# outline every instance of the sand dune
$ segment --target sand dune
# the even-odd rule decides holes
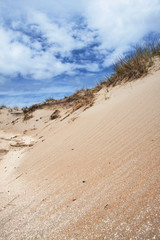
[[[97,98],[93,106],[84,111],[80,109],[67,116],[66,109],[60,109],[60,117],[50,121],[50,117],[54,109],[38,109],[32,113],[32,118],[26,121],[22,120],[22,114],[11,113],[6,109],[1,109],[0,120],[0,146],[0,239],[112,239],[160,239],[159,201],[160,166],[160,70],[152,71],[147,77],[107,90],[103,89],[97,93]]]

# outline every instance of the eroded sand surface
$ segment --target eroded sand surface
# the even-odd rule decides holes
[[[32,118],[26,122],[21,121],[21,117],[13,124],[9,124],[17,117],[9,116],[4,125],[3,115],[8,113],[1,111],[0,117],[1,125],[0,141],[1,145],[0,158],[0,240],[23,239],[160,239],[160,211],[159,207],[160,195],[160,105],[160,71],[156,71],[144,78],[124,85],[115,87],[107,93],[103,90],[98,94],[96,104],[85,111],[78,111],[63,120],[57,119],[53,121],[49,120],[50,110],[37,110]]]

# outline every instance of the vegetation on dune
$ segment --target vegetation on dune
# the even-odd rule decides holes
[[[46,99],[45,102],[51,102],[54,101],[52,102],[56,101],[54,98],[50,97]]]
[[[5,105],[1,105],[0,108],[1,109],[7,108],[7,106]]]
[[[42,103],[33,105],[27,109],[27,107],[22,109],[24,113],[24,120],[28,120],[32,116],[28,113],[31,113],[38,109],[45,107],[52,107],[52,106],[69,108],[72,107],[72,113],[82,107],[85,109],[93,105],[95,98],[97,92],[103,88],[101,87],[107,87],[114,86],[123,82],[131,81],[139,78],[146,75],[154,62],[154,57],[159,56],[160,58],[160,41],[157,42],[143,46],[137,46],[130,54],[123,58],[120,57],[117,63],[113,64],[113,74],[109,77],[106,76],[104,80],[99,83],[95,88],[85,90],[84,88],[75,92],[73,95],[60,100],[56,100],[51,97],[47,99]]]
[[[132,52],[124,58],[120,57],[118,62],[115,64],[113,64],[113,68],[114,72],[110,77],[105,76],[107,77],[101,82],[102,85],[106,85],[107,87],[112,85],[113,86],[122,82],[131,81],[135,79],[137,79],[147,74],[149,70],[149,69],[153,64],[153,59],[156,55],[160,57],[160,40],[155,43],[149,44],[145,46],[137,46],[133,52]]]
[[[113,64],[113,71],[114,73],[109,77],[106,76],[104,80],[99,83],[95,88],[91,89],[84,90],[84,89],[81,90],[77,93],[84,93],[82,94],[84,95],[75,93],[69,98],[73,99],[75,95],[75,105],[80,107],[85,105],[90,106],[94,103],[95,94],[94,93],[98,92],[104,85],[105,87],[114,86],[121,83],[134,80],[146,75],[149,71],[150,67],[153,65],[154,61],[154,57],[158,56],[159,58],[160,56],[160,41],[158,41],[154,42],[154,43],[143,46],[137,46],[134,51],[133,50],[130,54],[123,58],[120,57],[117,63]],[[76,103],[80,103],[80,105],[78,104]]]
[[[26,113],[24,113],[24,115],[23,120],[26,121],[32,118],[34,116],[28,112]]]
[[[87,90],[81,89],[83,90],[80,90],[76,92],[71,96],[67,98],[65,98],[65,101],[70,104],[73,108],[73,112],[77,110],[82,107],[92,106],[94,102],[94,89],[85,89]]]

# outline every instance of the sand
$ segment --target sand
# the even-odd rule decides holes
[[[93,106],[84,111],[80,109],[64,119],[66,111],[61,109],[61,117],[54,120],[49,119],[53,109],[40,109],[35,111],[32,118],[27,121],[22,120],[24,114],[11,112],[7,109],[0,110],[0,191],[0,240],[27,239],[160,239],[160,210],[159,206],[160,186],[160,85],[160,70],[153,71],[147,76],[135,81],[111,88],[107,91],[103,89],[97,93],[97,99]]]

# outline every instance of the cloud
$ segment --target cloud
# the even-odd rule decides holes
[[[133,44],[141,39],[146,34],[153,31],[159,31],[160,15],[160,3],[156,0],[140,0],[134,1],[118,0],[112,1],[98,0],[87,0],[89,1],[80,0],[78,4],[74,0],[66,1],[62,0],[56,1],[29,1],[23,1],[17,0],[13,2],[8,0],[3,1],[3,23],[10,22],[7,26],[7,30],[1,26],[1,37],[0,46],[3,51],[3,56],[6,56],[0,61],[5,74],[8,66],[9,73],[20,72],[24,75],[32,75],[34,79],[43,78],[46,73],[46,78],[52,77],[75,67],[70,64],[61,62],[60,59],[55,58],[56,54],[61,54],[61,57],[71,56],[72,51],[76,49],[80,49],[94,42],[100,42],[98,49],[101,56],[106,49],[115,49],[111,56],[113,62],[117,54],[121,54]],[[108,61],[109,56],[104,57],[104,64],[111,64],[111,61]],[[8,19],[6,16],[6,11],[8,14]]]
[[[53,22],[43,13],[34,10],[30,10],[28,14],[27,18],[20,20],[15,19],[9,24],[5,26],[5,28],[1,26],[0,31],[1,38],[0,45],[2,52],[0,59],[1,74],[5,74],[4,75],[20,73],[22,76],[26,77],[30,76],[31,78],[40,80],[47,79],[51,79],[56,76],[65,72],[73,72],[73,70],[77,68],[72,51],[76,49],[80,49],[89,44],[93,42],[94,33],[88,31],[88,29],[81,30],[80,28],[78,33],[76,25],[70,24],[67,22],[62,24],[61,20],[57,23],[58,22]],[[67,57],[72,58],[72,64],[66,61],[61,61]],[[57,54],[61,56],[61,58],[57,58]],[[82,32],[80,35],[80,31]]]
[[[55,51],[54,47],[48,47],[48,51],[42,51],[42,43],[36,39],[33,43],[32,40],[32,35],[28,38],[22,33],[20,42],[19,36],[19,32],[11,30],[5,30],[1,28],[0,33],[1,38],[0,45],[1,50],[0,61],[1,74],[7,75],[12,74],[20,73],[24,76],[30,76],[34,79],[41,79],[50,78],[65,71],[69,70],[69,64],[64,64],[57,60],[54,55]]]
[[[119,56],[123,56],[127,51],[131,50],[132,46],[143,39],[143,37],[152,32],[160,32],[159,28],[160,22],[160,4],[159,0],[139,0],[135,1],[121,0],[79,0],[78,2],[74,0],[58,0],[60,1],[50,0],[46,1],[42,0],[13,0],[1,0],[0,17],[0,47],[1,51],[0,58],[0,85],[7,89],[9,84],[12,89],[16,77],[22,82],[21,87],[26,86],[28,79],[33,81],[42,82],[53,82],[57,83],[55,79],[59,76],[68,75],[67,79],[58,78],[63,82],[68,81],[69,85],[74,80],[75,84],[78,74],[84,77],[88,77],[87,73],[99,74],[116,61]],[[30,80],[31,88],[33,87]]]
[[[97,1],[93,0],[89,2],[88,8],[85,9],[85,13],[89,26],[94,29],[97,29],[102,43],[100,47],[102,49],[114,49],[115,51],[111,56],[112,62],[116,60],[117,54],[122,54],[128,49],[130,48],[131,44],[135,44],[140,40],[147,34],[154,31],[159,32],[160,16],[160,2],[157,0],[139,0],[135,1],[119,0],[111,1],[113,0],[101,0]],[[108,55],[105,60],[106,64],[111,64],[111,61],[108,61]]]

